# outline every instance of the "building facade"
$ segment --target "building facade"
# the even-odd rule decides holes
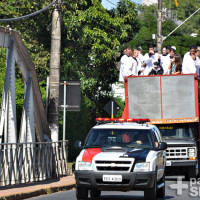
[[[142,4],[149,6],[149,5],[153,4],[157,4],[158,2],[158,0],[142,0]]]

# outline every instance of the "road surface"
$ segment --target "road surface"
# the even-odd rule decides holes
[[[182,177],[178,177],[179,181],[177,185],[177,177],[173,176],[174,177],[166,177],[166,194],[165,199],[170,200],[199,200],[200,196],[200,179],[197,180],[195,184],[194,180],[193,182],[185,181]],[[94,200],[143,200],[143,192],[139,191],[121,192],[104,192],[103,190],[101,197],[102,198],[97,198]],[[41,196],[29,199],[30,200],[76,200],[75,189],[73,190],[60,192],[47,195],[43,196]],[[91,198],[88,198],[88,200],[91,200]]]

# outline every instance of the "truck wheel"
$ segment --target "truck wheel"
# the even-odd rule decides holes
[[[88,199],[88,189],[80,187],[77,187],[76,190],[76,196],[77,200],[84,200]]]
[[[164,186],[159,189],[157,189],[157,197],[160,198],[164,198],[165,196],[165,174],[164,174],[160,182],[160,183],[164,183]]]
[[[157,181],[155,176],[155,180],[153,188],[146,189],[144,192],[144,199],[147,200],[156,200],[157,188]]]
[[[97,189],[92,189],[91,188],[90,193],[91,198],[96,198],[100,197],[101,193],[101,191]]]
[[[188,181],[192,178],[196,178],[196,166],[191,166],[193,167],[188,167],[188,169],[185,175],[185,179]]]

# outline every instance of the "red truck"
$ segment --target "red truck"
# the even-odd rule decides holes
[[[167,155],[166,168],[166,172],[178,175],[185,175],[185,179],[194,178],[199,174],[199,164],[200,157],[199,153],[200,141],[199,111],[198,88],[198,78],[196,74],[180,75],[145,76],[133,76],[125,78],[125,107],[122,118],[127,119],[131,118],[136,119],[149,119],[151,124],[156,125],[160,131],[164,141],[167,143],[168,147],[166,151]]]

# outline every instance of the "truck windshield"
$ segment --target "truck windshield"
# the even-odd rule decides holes
[[[162,125],[158,126],[158,127],[163,138],[168,139],[172,138],[183,139],[193,139],[192,128],[188,125],[176,125],[172,124],[174,125]]]
[[[153,149],[152,141],[151,136],[150,130],[132,129],[92,129],[89,135],[84,148],[107,147],[105,146],[114,147],[121,147],[140,148],[144,148]]]

